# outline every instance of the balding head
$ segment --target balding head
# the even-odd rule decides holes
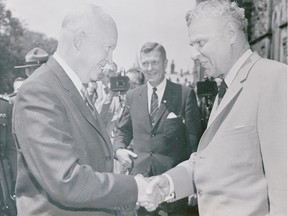
[[[96,29],[104,30],[100,28],[102,27],[116,26],[114,21],[101,7],[91,4],[84,4],[84,5],[77,6],[79,7],[73,9],[70,13],[65,16],[62,23],[62,33],[76,33],[77,31],[85,29],[86,30],[90,29],[91,30],[98,30]]]
[[[61,35],[58,44],[57,52],[64,60],[78,75],[83,83],[87,83],[91,79],[96,79],[97,75],[101,70],[99,65],[103,66],[108,62],[112,62],[112,54],[117,42],[117,28],[115,23],[111,16],[109,15],[99,7],[92,4],[82,5],[66,15],[62,23]]]

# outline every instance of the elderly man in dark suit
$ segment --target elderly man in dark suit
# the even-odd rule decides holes
[[[195,94],[192,89],[171,82],[165,79],[165,70],[167,66],[167,61],[165,49],[161,44],[153,42],[148,42],[143,45],[140,54],[141,67],[148,83],[128,92],[126,97],[127,103],[121,120],[118,125],[118,131],[114,139],[114,147],[115,155],[121,164],[128,168],[132,168],[131,175],[141,174],[147,176],[159,175],[183,161],[187,159],[192,152],[196,151],[201,129],[200,128],[200,116]],[[163,207],[163,209],[171,214],[177,212],[181,215],[185,215],[185,211],[186,199],[176,204]],[[134,153],[126,148],[132,139],[134,143]]]
[[[141,201],[146,182],[140,177],[136,177],[113,174],[113,151],[109,136],[101,122],[98,113],[87,96],[87,91],[83,86],[91,80],[95,80],[100,72],[103,65],[112,63],[112,54],[117,42],[117,29],[114,20],[100,8],[94,5],[82,4],[64,18],[62,29],[57,49],[53,56],[30,76],[21,87],[18,93],[14,107],[13,130],[18,150],[18,173],[16,187],[16,197],[18,216],[61,216],[86,216],[94,215],[100,216],[116,215],[115,210],[120,210],[135,206],[136,200]]]

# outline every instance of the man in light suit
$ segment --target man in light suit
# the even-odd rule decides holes
[[[157,186],[162,189],[162,197],[169,195],[166,199],[179,199],[192,194],[198,194],[198,204],[200,216],[283,216],[287,215],[287,65],[274,61],[262,58],[256,53],[250,50],[246,34],[247,23],[243,9],[239,8],[235,2],[212,0],[200,2],[187,16],[190,43],[193,51],[193,58],[199,61],[208,76],[223,76],[227,86],[225,94],[221,101],[221,90],[216,98],[207,128],[200,141],[197,152],[191,155],[190,159],[153,180],[146,193],[152,193],[152,189]],[[146,206],[150,211],[156,207],[151,204]]]
[[[190,88],[173,83],[165,79],[165,71],[167,64],[166,52],[164,48],[161,44],[153,42],[147,42],[141,47],[140,57],[141,67],[148,83],[128,92],[126,97],[127,103],[121,120],[118,125],[118,130],[115,136],[113,145],[116,157],[122,165],[132,169],[131,175],[141,174],[147,177],[161,174],[174,166],[187,159],[192,152],[196,151],[200,134],[200,115],[194,91]],[[185,205],[187,205],[187,198],[177,203],[161,207],[172,215],[177,211],[183,210],[180,215],[185,215]],[[157,98],[156,107],[156,114],[153,121],[151,114],[153,111],[153,88],[157,88],[156,93]],[[133,138],[133,143],[134,153],[126,148]]]
[[[18,151],[18,173],[16,187],[16,197],[18,216],[52,216],[62,216],[115,215],[117,210],[125,209],[130,207],[134,208],[136,201],[140,201],[145,187],[145,182],[142,178],[122,175],[113,174],[113,152],[111,142],[95,108],[87,98],[87,90],[82,86],[91,80],[95,80],[103,65],[112,63],[112,54],[117,42],[117,29],[114,20],[100,8],[94,5],[82,4],[64,18],[60,37],[57,49],[53,56],[30,76],[20,88],[15,103],[13,117],[13,131]]]

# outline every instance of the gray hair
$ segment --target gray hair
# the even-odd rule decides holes
[[[231,21],[237,25],[238,29],[242,31],[246,36],[247,32],[247,27],[248,23],[246,18],[245,17],[245,11],[244,9],[239,7],[236,2],[232,2],[229,0],[205,0],[197,4],[195,8],[187,13],[186,18],[187,26],[189,27],[192,21],[194,21],[199,18],[208,17],[218,17],[224,19],[228,21]]]

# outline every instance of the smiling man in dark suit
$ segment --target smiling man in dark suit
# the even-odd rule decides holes
[[[114,140],[114,146],[115,156],[121,164],[128,168],[132,168],[131,175],[141,174],[147,176],[159,175],[183,161],[189,158],[189,154],[196,151],[200,132],[200,116],[194,91],[191,89],[171,82],[165,79],[165,70],[167,66],[166,52],[164,48],[161,44],[153,42],[146,42],[141,49],[140,56],[141,67],[148,83],[127,93],[127,103],[121,120],[118,126],[118,131]],[[171,215],[176,212],[181,215],[185,215],[185,206],[188,200],[183,200],[177,203],[162,208]],[[134,143],[134,153],[126,148],[132,139]]]

